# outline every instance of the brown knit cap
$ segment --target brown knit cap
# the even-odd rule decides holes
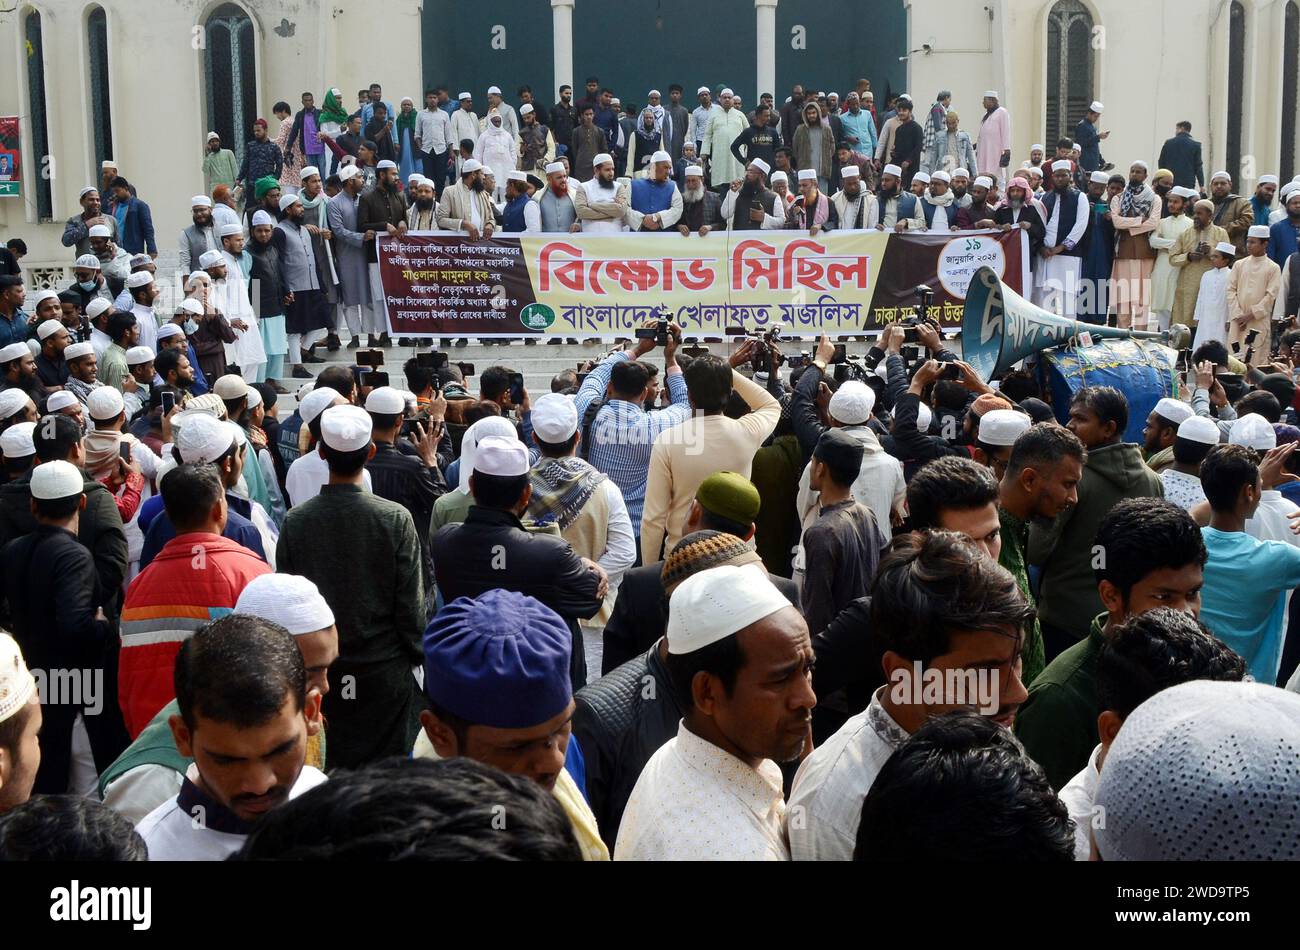
[[[676,588],[688,578],[702,571],[726,565],[737,567],[761,562],[760,556],[746,545],[745,541],[733,535],[717,531],[705,530],[688,535],[680,541],[666,559],[662,571],[662,578],[665,596],[670,596]]]

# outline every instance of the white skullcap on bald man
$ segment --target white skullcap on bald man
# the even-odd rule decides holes
[[[845,425],[863,425],[870,419],[876,398],[873,390],[862,382],[851,380],[842,384],[831,397],[829,411],[833,419]]]
[[[227,424],[214,416],[202,411],[183,412],[177,419],[182,423],[174,437],[174,443],[183,463],[192,464],[205,464],[214,462],[223,457],[231,448],[234,443],[234,436]]]
[[[372,421],[368,412],[360,407],[348,404],[330,406],[324,410],[320,417],[320,426],[322,442],[331,449],[342,452],[357,452],[371,445],[372,429]]]
[[[299,636],[319,632],[334,626],[335,620],[332,610],[314,583],[305,577],[290,574],[272,573],[257,577],[247,584],[238,599],[234,609],[235,614],[255,616],[282,626],[292,635]]]
[[[699,572],[686,579],[672,592],[667,633],[669,654],[690,654],[722,640],[792,605],[773,584],[760,565],[731,566],[726,565]]]

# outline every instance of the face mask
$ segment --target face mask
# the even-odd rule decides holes
[[[78,287],[85,292],[90,292],[96,289],[97,285],[97,281],[82,281],[78,283]]]
[[[197,332],[198,328],[198,324],[192,319],[187,319],[184,324],[184,329],[187,335],[191,335]]]

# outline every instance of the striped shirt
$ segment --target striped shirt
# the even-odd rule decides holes
[[[647,412],[639,405],[621,400],[611,400],[600,409],[592,423],[587,459],[596,468],[607,475],[622,493],[633,529],[639,536],[649,464],[654,441],[659,434],[686,421],[692,415],[685,380],[679,369],[674,366],[667,371],[666,380],[672,404],[668,408]],[[630,354],[624,351],[604,361],[591,371],[574,399],[580,423],[593,400],[604,397],[616,362],[631,360]]]

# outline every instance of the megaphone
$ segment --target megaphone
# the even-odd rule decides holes
[[[972,278],[965,301],[962,326],[963,357],[985,382],[995,378],[1025,358],[1042,350],[1068,343],[1083,332],[1099,338],[1144,339],[1160,340],[1177,349],[1184,349],[1190,340],[1189,328],[1176,324],[1167,332],[1151,332],[1120,329],[1062,318],[1032,304],[1004,284],[995,271],[988,267],[981,267]]]

